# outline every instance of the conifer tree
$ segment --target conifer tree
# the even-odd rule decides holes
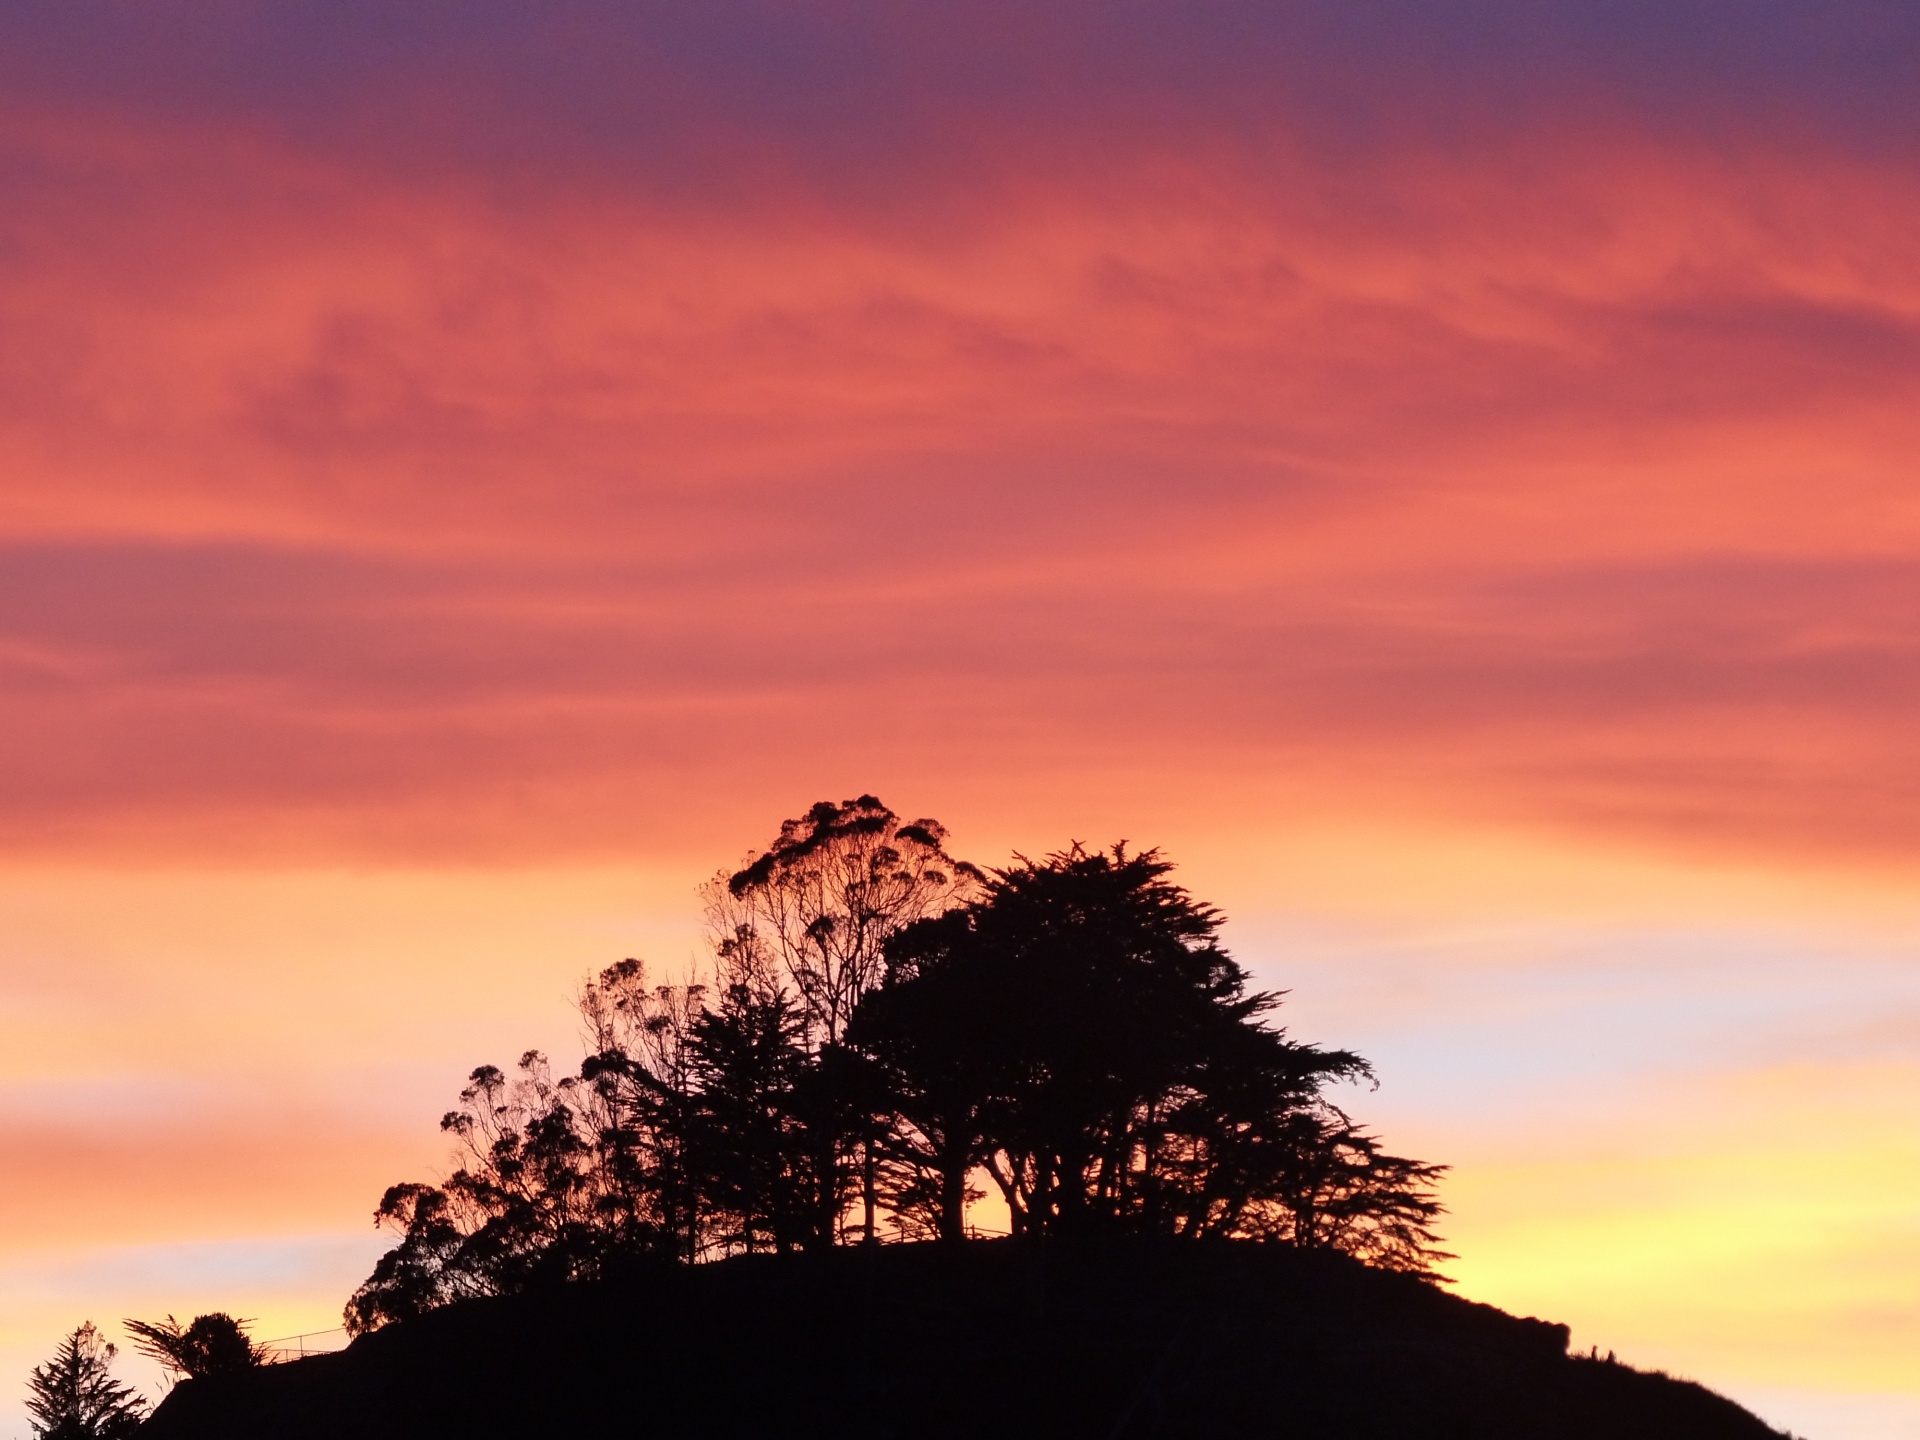
[[[146,1413],[146,1403],[132,1388],[114,1380],[109,1369],[118,1349],[88,1320],[65,1338],[51,1360],[31,1371],[26,1406],[35,1436],[42,1440],[115,1440],[135,1434]]]

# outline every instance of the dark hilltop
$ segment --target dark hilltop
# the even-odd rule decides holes
[[[142,1440],[518,1440],[528,1437],[595,1436],[699,1440],[827,1436],[1100,1440],[1227,1436],[1304,1440],[1775,1440],[1778,1434],[1745,1410],[1695,1384],[1566,1351],[1567,1328],[1462,1300],[1415,1276],[1382,1271],[1337,1254],[1250,1242],[1099,1243],[983,1241],[841,1248],[816,1254],[754,1256],[451,1305],[361,1337],[345,1352],[181,1383],[141,1430]]]

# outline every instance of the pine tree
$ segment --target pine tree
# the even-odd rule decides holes
[[[51,1361],[31,1371],[27,1408],[36,1437],[43,1440],[114,1440],[134,1434],[143,1420],[147,1404],[133,1389],[112,1379],[109,1368],[117,1350],[89,1320],[67,1336]]]

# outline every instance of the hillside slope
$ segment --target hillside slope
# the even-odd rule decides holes
[[[1009,1242],[907,1246],[812,1256],[752,1257],[450,1308],[362,1338],[343,1353],[177,1387],[141,1432],[146,1440],[531,1439],[568,1435],[714,1440],[806,1436],[1092,1440],[1230,1436],[1282,1440],[1625,1440],[1767,1440],[1777,1434],[1740,1407],[1695,1385],[1565,1353],[1566,1330],[1469,1302],[1407,1277],[1371,1271],[1339,1256],[1236,1243],[1020,1247]]]

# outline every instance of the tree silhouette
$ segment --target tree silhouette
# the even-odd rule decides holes
[[[902,1204],[931,1209],[938,1234],[956,1236],[965,1174],[982,1164],[1008,1205],[1016,1233],[1055,1234],[1115,1227],[1191,1235],[1247,1233],[1241,1219],[1281,1192],[1304,1121],[1318,1134],[1335,1111],[1320,1095],[1326,1083],[1370,1074],[1359,1056],[1292,1042],[1261,1019],[1278,997],[1248,990],[1246,974],[1217,943],[1221,916],[1164,878],[1172,867],[1154,852],[1093,852],[1077,847],[993,873],[971,905],[904,930],[890,945],[888,982],[865,1003],[851,1033],[892,1076],[902,1126],[891,1154],[917,1176],[900,1191]]]
[[[619,1169],[619,1186],[630,1195],[650,1198],[655,1224],[668,1251],[686,1261],[701,1260],[711,1242],[712,1222],[702,1170],[707,1168],[701,1149],[705,1130],[696,1073],[702,1063],[695,1029],[708,1010],[709,987],[698,983],[654,984],[641,961],[629,958],[611,966],[584,987],[578,1002],[591,1050],[580,1077],[592,1087],[602,1124],[601,1145],[608,1162]]]
[[[987,1132],[996,1111],[1003,1112],[1022,1072],[1020,1060],[1006,1043],[1007,997],[990,978],[991,963],[981,952],[975,909],[924,919],[896,935],[888,946],[888,980],[864,1000],[849,1030],[849,1042],[878,1065],[896,1122],[884,1132],[888,1203],[905,1233],[958,1241],[964,1237],[967,1206],[981,1193],[970,1184],[970,1175],[987,1160]]]
[[[249,1339],[243,1323],[220,1311],[195,1317],[189,1324],[183,1325],[170,1314],[158,1323],[127,1319],[123,1324],[135,1338],[136,1349],[159,1362],[177,1377],[196,1378],[244,1370],[266,1363],[267,1352]]]
[[[110,1368],[117,1351],[89,1320],[65,1338],[51,1360],[30,1372],[26,1406],[35,1436],[43,1440],[113,1440],[134,1434],[146,1413],[146,1404],[131,1388],[112,1379]]]
[[[819,802],[800,818],[784,822],[774,843],[735,872],[716,876],[703,891],[718,949],[742,967],[760,972],[798,994],[809,1050],[840,1041],[859,1001],[882,978],[886,940],[903,927],[966,897],[981,876],[977,868],[945,853],[946,829],[932,818],[905,822],[871,794],[838,804]]]
[[[787,821],[773,847],[705,889],[715,944],[711,980],[656,984],[638,959],[621,961],[587,983],[578,1001],[591,1053],[577,1075],[554,1079],[539,1052],[524,1054],[515,1075],[481,1066],[441,1125],[460,1145],[457,1169],[441,1184],[393,1186],[376,1214],[400,1238],[349,1302],[346,1324],[358,1333],[456,1300],[599,1276],[639,1259],[683,1261],[877,1239],[883,1207],[901,1237],[961,1241],[983,1180],[999,1190],[1018,1236],[1041,1237],[1113,1232],[1258,1239],[1352,1254],[1376,1266],[1432,1275],[1441,1167],[1389,1154],[1327,1097],[1331,1084],[1372,1079],[1360,1056],[1293,1041],[1269,1019],[1280,997],[1256,990],[1220,942],[1221,915],[1170,880],[1171,865],[1155,851],[1069,849],[986,873],[951,859],[937,822],[903,823],[870,795]]]
[[[1432,1226],[1445,1209],[1434,1196],[1434,1187],[1447,1168],[1385,1153],[1374,1137],[1344,1120],[1317,1115],[1301,1117],[1302,1130],[1292,1162],[1247,1214],[1240,1231],[1257,1238],[1280,1238],[1298,1247],[1340,1250],[1377,1267],[1435,1277],[1435,1262],[1454,1258],[1442,1250]],[[1306,1128],[1318,1122],[1318,1134]]]
[[[932,818],[905,822],[871,794],[853,800],[816,803],[804,816],[784,822],[774,842],[735,872],[718,874],[703,891],[718,958],[739,978],[756,987],[789,988],[798,997],[801,1047],[816,1056],[840,1045],[857,1006],[883,976],[885,944],[902,928],[964,899],[982,878],[977,868],[946,853],[944,827]],[[834,1085],[855,1078],[853,1067],[830,1063],[806,1082],[805,1128],[815,1186],[808,1244],[832,1244],[849,1186],[847,1145],[859,1148],[863,1236],[876,1237],[877,1176],[874,1133],[856,1095]]]
[[[495,1066],[478,1067],[460,1096],[461,1106],[444,1116],[440,1127],[459,1141],[464,1162],[442,1185],[401,1184],[387,1190],[375,1218],[401,1238],[347,1304],[346,1325],[357,1333],[462,1298],[514,1292],[536,1284],[597,1277],[624,1258],[669,1253],[673,1244],[652,1213],[646,1175],[621,1162],[619,1128],[592,1082],[571,1076],[554,1083],[543,1054],[529,1050],[511,1080]]]
[[[811,1170],[812,1157],[797,1097],[804,1078],[804,1053],[799,1046],[804,1022],[787,993],[739,981],[724,988],[718,1006],[701,1015],[693,1026],[693,1061],[699,1101],[693,1111],[688,1153],[705,1194],[708,1210],[724,1227],[716,1238],[723,1248],[787,1250],[804,1245],[816,1236],[815,1201],[823,1182]]]

